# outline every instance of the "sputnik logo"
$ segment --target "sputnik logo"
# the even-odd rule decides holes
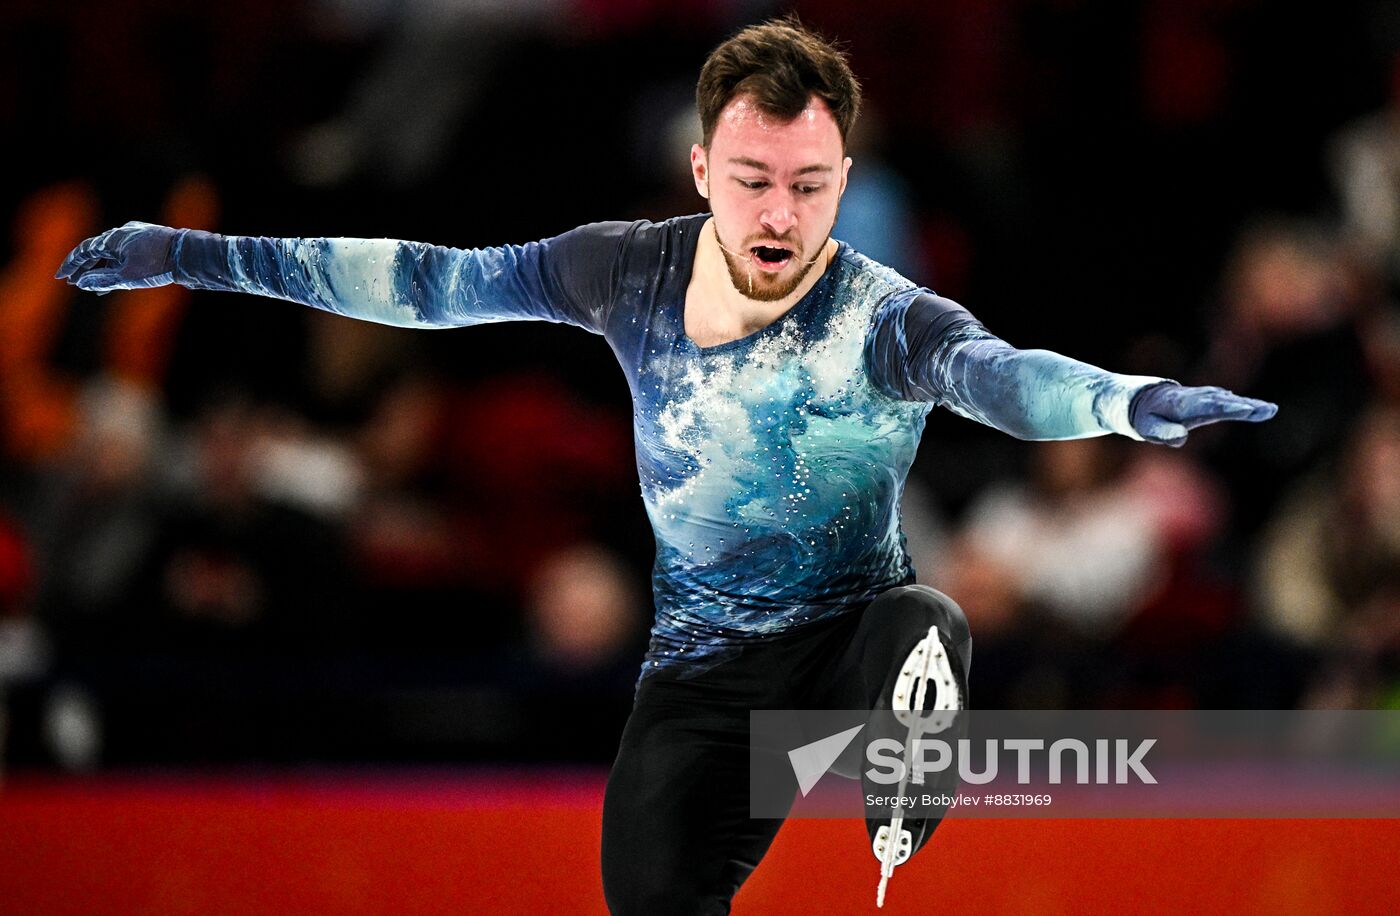
[[[788,751],[789,761],[797,778],[801,795],[805,797],[854,739],[857,734],[863,729],[864,725],[858,725],[851,728]]]

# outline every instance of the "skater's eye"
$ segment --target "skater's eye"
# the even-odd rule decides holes
[[[760,190],[768,186],[767,180],[754,180],[736,179],[740,185],[749,190]]]

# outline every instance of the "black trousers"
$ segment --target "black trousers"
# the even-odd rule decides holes
[[[700,675],[683,680],[664,670],[642,680],[608,783],[603,814],[602,860],[605,897],[615,916],[638,914],[725,914],[736,892],[764,855],[783,821],[749,818],[750,790],[749,711],[753,709],[872,709],[894,670],[932,626],[948,620],[950,599],[929,587],[908,584],[882,593],[864,609],[805,627],[787,636],[762,642]],[[965,631],[948,634],[967,671],[972,645]],[[852,846],[849,854],[871,856],[868,848]]]

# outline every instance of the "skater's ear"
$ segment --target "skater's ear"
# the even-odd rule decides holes
[[[709,200],[709,185],[708,152],[701,144],[695,143],[691,149],[691,161],[692,175],[698,192],[702,198]]]

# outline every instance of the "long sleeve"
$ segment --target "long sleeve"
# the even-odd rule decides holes
[[[894,398],[931,402],[1024,440],[1080,439],[1115,432],[1141,440],[1129,421],[1129,407],[1136,392],[1163,379],[1116,374],[1047,350],[1020,350],[991,334],[962,306],[925,290],[913,290],[891,296],[876,312],[866,343],[866,362],[873,382]]]
[[[542,320],[576,325],[601,334],[611,303],[615,274],[624,237],[632,223],[595,223],[537,243],[465,250],[390,239],[274,238],[228,236],[185,230],[174,245],[174,281],[190,288],[241,292],[284,299],[354,318],[403,327],[446,328],[512,320]]]

